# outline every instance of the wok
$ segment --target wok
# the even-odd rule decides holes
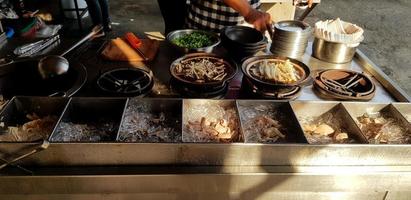
[[[87,79],[87,72],[84,66],[79,63],[72,63],[67,73],[60,76],[58,76],[45,80],[43,79],[38,71],[38,65],[39,59],[25,59],[27,60],[14,61],[8,64],[0,65],[0,92],[5,98],[9,99],[16,95],[25,96],[58,96],[69,97],[75,94],[85,83]]]

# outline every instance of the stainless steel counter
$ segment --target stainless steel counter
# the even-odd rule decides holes
[[[371,145],[367,144],[349,145],[270,144],[243,144],[239,143],[227,144],[181,143],[177,144],[152,143],[51,143],[47,150],[34,154],[18,164],[32,172],[31,174],[14,167],[0,171],[0,199],[26,199],[22,194],[32,194],[31,199],[53,199],[57,198],[74,199],[121,199],[125,198],[176,199],[320,199],[392,199],[409,197],[411,189],[411,145]],[[377,85],[377,92],[373,102],[383,102],[410,101],[409,97],[359,50],[353,62],[345,65],[330,65],[309,56],[310,48],[302,61],[313,69],[340,68],[364,71],[373,77]],[[159,83],[167,84],[169,77],[168,70],[169,64],[177,55],[172,53],[167,57],[167,50],[161,48],[157,60],[148,64],[158,78]],[[6,158],[11,155],[18,155],[31,149],[36,143],[0,143],[0,154]],[[311,87],[306,87],[298,100],[322,100],[315,96]]]

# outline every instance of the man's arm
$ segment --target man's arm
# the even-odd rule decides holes
[[[266,31],[268,26],[269,27],[270,27],[272,22],[270,14],[263,12],[257,10],[251,7],[247,0],[223,0],[224,3],[238,12],[243,16],[248,23],[253,24],[256,29],[262,32]]]

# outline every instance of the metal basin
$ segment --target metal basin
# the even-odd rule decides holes
[[[323,61],[340,64],[341,63],[347,63],[351,61],[352,61],[356,51],[356,47],[350,47],[349,45],[341,43],[337,43],[324,40],[323,39],[315,38],[314,41],[312,48],[313,56],[314,57]]]

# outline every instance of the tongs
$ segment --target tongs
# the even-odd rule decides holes
[[[1,165],[0,166],[0,170],[8,166],[8,165],[12,165],[12,164],[25,158],[40,151],[44,150],[48,148],[50,143],[46,140],[42,140],[44,141],[38,146],[32,150],[11,160],[8,161],[8,160],[2,158],[1,161],[2,159],[5,163]]]

